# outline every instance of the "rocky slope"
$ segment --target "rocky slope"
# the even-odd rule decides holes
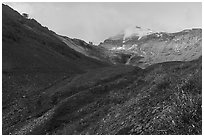
[[[111,60],[110,60],[109,56],[108,56],[110,51],[103,47],[100,47],[89,43],[89,44],[82,40],[74,38],[75,39],[72,39],[68,37],[64,36],[56,35],[56,37],[57,37],[69,47],[74,50],[86,56],[87,57],[95,59],[99,61],[109,63],[107,64],[112,64]]]
[[[84,134],[92,134],[96,135],[100,134],[107,135],[148,135],[152,134],[157,135],[185,135],[202,134],[202,79],[201,75],[202,71],[202,61],[201,58],[190,62],[172,62],[157,64],[151,66],[143,69],[126,66],[111,67],[90,72],[77,77],[73,79],[67,79],[45,90],[43,95],[39,99],[38,110],[35,115],[31,115],[26,121],[22,121],[16,124],[14,127],[10,128],[10,134],[43,134],[58,135],[73,134],[77,135]]]
[[[66,78],[71,78],[76,75],[84,73],[92,69],[101,68],[109,66],[109,64],[105,62],[100,61],[96,59],[88,57],[74,50],[69,47],[55,36],[56,34],[45,27],[41,26],[38,22],[33,19],[28,19],[22,16],[17,12],[10,8],[10,7],[3,4],[2,7],[2,109],[3,133],[7,132],[7,129],[12,127],[16,124],[29,118],[29,116],[35,114],[37,110],[38,102],[37,102],[39,97],[42,94],[43,90],[62,80]]]
[[[132,28],[130,29],[134,29],[127,34],[126,35],[125,31],[121,34],[117,35],[106,40],[98,46],[101,46],[112,51],[112,53],[116,53],[125,54],[131,56],[128,58],[126,58],[125,64],[129,64],[137,66],[144,68],[152,64],[171,61],[188,61],[196,59],[201,56],[202,52],[201,47],[202,49],[202,30],[200,29],[190,29],[175,33],[156,32],[148,29],[143,29],[138,27],[134,28],[136,29]]]

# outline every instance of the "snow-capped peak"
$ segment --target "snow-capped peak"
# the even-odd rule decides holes
[[[159,33],[158,31],[154,31],[150,29],[146,28],[144,28],[136,26],[131,26],[127,28],[116,35],[112,37],[108,38],[111,40],[121,40],[122,38],[124,44],[125,42],[125,40],[129,38],[135,37],[135,36],[139,37],[138,40],[142,38],[144,36],[149,35],[153,33]]]
[[[132,27],[128,27],[128,28],[124,30],[124,35],[123,40],[128,39],[126,38],[130,38],[134,36],[138,36],[139,38],[137,39],[139,39],[144,36],[154,33],[156,33],[156,32],[146,28],[142,28],[137,26],[130,26]]]

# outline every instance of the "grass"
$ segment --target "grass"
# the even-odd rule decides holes
[[[147,135],[150,134],[174,135],[201,134],[202,120],[202,110],[201,106],[202,102],[201,93],[201,66],[199,67],[200,60],[197,61],[182,63],[177,62],[158,64],[149,69],[141,71],[133,71],[130,73],[122,75],[104,83],[100,80],[96,85],[81,91],[71,97],[65,99],[62,104],[58,103],[58,108],[55,112],[55,116],[45,132],[49,134],[121,134],[119,135],[128,134],[143,134]],[[184,68],[177,71],[173,70],[178,69],[179,67]]]
[[[108,68],[105,70],[92,71],[74,78],[68,83],[62,81],[63,84],[57,84],[54,89],[55,84],[46,90],[47,95],[46,99],[47,105],[40,108],[44,111],[39,112],[40,115],[35,115],[34,119],[41,116],[50,109],[55,107],[54,112],[49,121],[41,125],[39,130],[34,130],[28,134],[122,134],[146,134],[144,135],[153,134],[171,135],[202,134],[202,94],[202,80],[201,75],[202,71],[201,58],[197,60],[189,62],[172,62],[156,64],[144,70],[136,68],[124,71],[121,70],[129,66],[119,68],[119,67]],[[53,89],[55,90],[57,94],[50,94]],[[81,88],[76,86],[81,83]],[[101,78],[97,73],[101,72]]]

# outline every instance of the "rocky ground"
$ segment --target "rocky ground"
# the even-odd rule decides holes
[[[102,43],[99,46],[103,47],[113,52],[109,53],[109,55],[115,55],[122,58],[122,56],[126,55],[126,58],[124,58],[124,64],[128,64],[138,66],[142,68],[145,68],[150,65],[163,62],[174,61],[190,61],[199,58],[202,54],[202,29],[190,29],[188,30],[184,30],[180,32],[173,33],[161,32],[157,32],[146,35],[140,38],[139,36],[135,36],[135,35],[129,37],[125,39],[122,37],[117,37],[117,39],[113,39],[111,38],[107,39]],[[112,60],[112,62],[119,63],[121,63],[120,62],[116,60]],[[137,29],[138,32],[141,31]]]
[[[190,62],[173,62],[158,64],[149,67],[144,70],[137,68],[128,69],[128,67],[107,68],[107,70],[91,72],[76,77],[71,80],[66,80],[52,86],[45,90],[43,95],[37,99],[42,104],[41,108],[38,104],[38,113],[32,116],[27,120],[23,120],[19,123],[14,124],[14,128],[6,127],[11,130],[10,134],[201,134],[202,116],[202,89],[201,82],[202,84],[201,72],[202,68],[201,59]],[[104,77],[97,77],[101,75]],[[8,134],[8,132],[3,133]]]

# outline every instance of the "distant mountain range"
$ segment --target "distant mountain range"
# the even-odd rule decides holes
[[[109,50],[114,54],[118,53],[126,55],[125,64],[137,66],[144,68],[150,65],[157,63],[172,61],[190,61],[196,59],[200,57],[202,53],[202,29],[192,29],[184,30],[180,32],[173,33],[159,32],[152,31],[149,29],[144,29],[140,27],[136,26],[137,27],[132,27],[125,30],[121,33],[115,36],[109,38],[99,45]]]
[[[174,61],[190,61],[196,59],[200,57],[202,53],[202,29],[189,29],[174,33],[159,32],[148,29],[136,26],[134,27],[130,27],[126,29],[120,33],[105,40],[97,46],[94,46],[85,42],[81,40],[72,40],[67,37],[57,36],[71,48],[84,55],[88,57],[107,62],[114,64],[123,64],[137,66],[143,68],[145,68],[150,65],[163,62]],[[75,45],[69,40],[75,41]]]

